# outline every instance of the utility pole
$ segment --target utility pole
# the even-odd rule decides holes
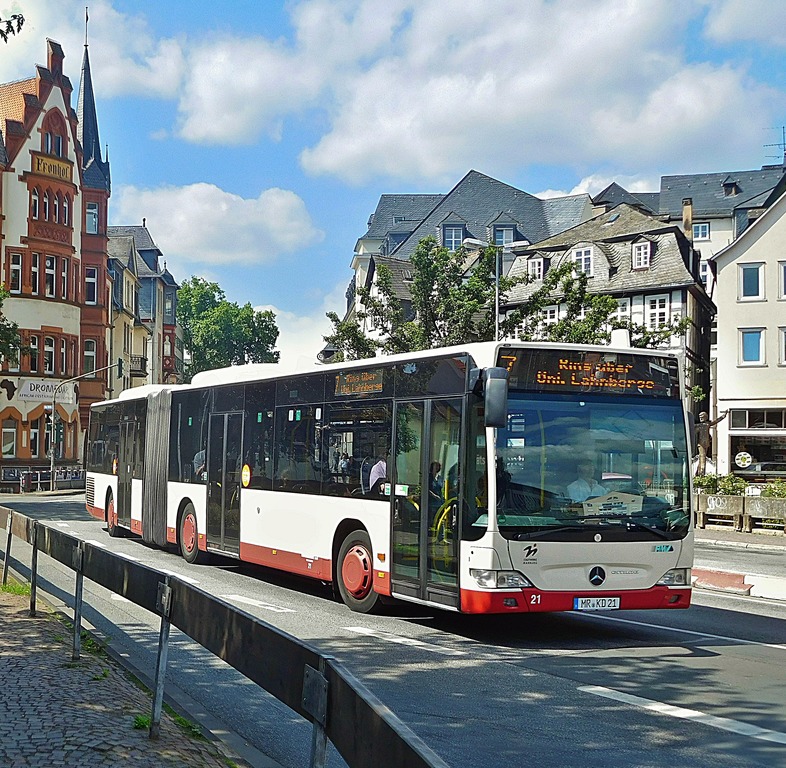
[[[89,372],[63,381],[54,388],[52,396],[52,408],[50,428],[50,491],[56,490],[55,469],[56,407],[57,393],[65,386],[76,381],[87,378],[92,378],[98,373],[112,369],[116,366],[118,378],[122,378],[123,370],[123,359],[119,358],[116,363]]]

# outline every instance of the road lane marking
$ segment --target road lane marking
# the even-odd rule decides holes
[[[279,606],[239,595],[220,595],[222,599],[238,603],[250,605],[265,610],[281,613],[288,612],[292,613],[296,612],[295,610],[281,606]]]
[[[102,549],[106,549],[107,547],[104,543],[94,540],[85,540],[85,543],[98,547]]]
[[[753,738],[786,745],[786,733],[769,730],[733,719],[715,716],[695,710],[680,707],[620,692],[601,686],[580,686],[577,690],[614,700],[661,714],[677,718],[691,720],[701,724]]]
[[[111,596],[111,600],[121,602],[128,603],[133,602],[129,600],[123,596],[115,593],[114,592]]]
[[[162,568],[155,566],[149,566],[161,572],[175,577],[189,584],[193,585],[197,585],[201,582],[190,577],[188,577],[174,571]]]
[[[764,643],[757,641],[753,641],[740,638],[695,631],[662,625],[613,617],[603,616],[582,616],[583,619],[606,621],[633,625],[689,635],[702,639],[719,640],[741,644],[745,644],[779,650],[786,650],[786,644],[780,644]]]
[[[64,528],[70,527],[70,524],[66,522],[56,522],[57,527]]]
[[[415,647],[424,650],[450,656],[460,656],[467,655],[465,651],[450,649],[411,638],[402,637],[391,633],[374,630],[362,627],[345,627],[344,630],[394,643]]]

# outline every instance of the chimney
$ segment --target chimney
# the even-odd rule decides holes
[[[55,80],[62,77],[64,53],[59,43],[47,38],[47,67]]]
[[[684,198],[682,201],[682,223],[683,231],[686,237],[691,244],[693,243],[693,213],[692,198]]]

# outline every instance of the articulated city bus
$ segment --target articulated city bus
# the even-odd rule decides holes
[[[367,613],[389,597],[467,613],[685,608],[690,604],[693,548],[688,436],[680,359],[667,352],[591,346],[492,342],[288,371],[279,365],[248,365],[198,374],[190,385],[143,387],[92,407],[87,456],[87,510],[106,523],[111,536],[133,531],[149,543],[177,547],[188,562],[204,561],[212,552],[322,580],[353,610]]]

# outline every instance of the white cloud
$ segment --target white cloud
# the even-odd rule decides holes
[[[274,188],[264,190],[256,199],[245,199],[206,182],[181,187],[167,186],[154,189],[140,189],[129,186],[123,188],[113,197],[111,209],[113,224],[141,223],[144,217],[157,244],[166,255],[170,268],[174,263],[184,273],[184,264],[209,264],[214,269],[227,264],[262,264],[322,240],[324,234],[314,226],[302,199],[290,191]]]
[[[301,315],[269,305],[254,307],[258,311],[271,310],[276,316],[276,323],[280,332],[276,347],[280,352],[281,362],[289,365],[310,364],[316,362],[316,356],[325,344],[323,337],[331,332],[332,327],[326,316],[327,311],[333,311],[344,302],[345,285],[336,285],[330,293],[324,295],[322,301],[310,315]]]
[[[781,2],[770,0],[713,0],[707,3],[706,33],[709,38],[715,41],[725,43],[737,43],[742,40],[754,41],[766,46],[786,46],[786,6]]]
[[[534,194],[541,199],[547,199],[569,195],[586,194],[594,196],[605,189],[611,184],[615,182],[631,193],[640,192],[658,192],[660,188],[660,177],[655,175],[650,177],[634,176],[593,174],[583,178],[570,190],[547,189]]]

